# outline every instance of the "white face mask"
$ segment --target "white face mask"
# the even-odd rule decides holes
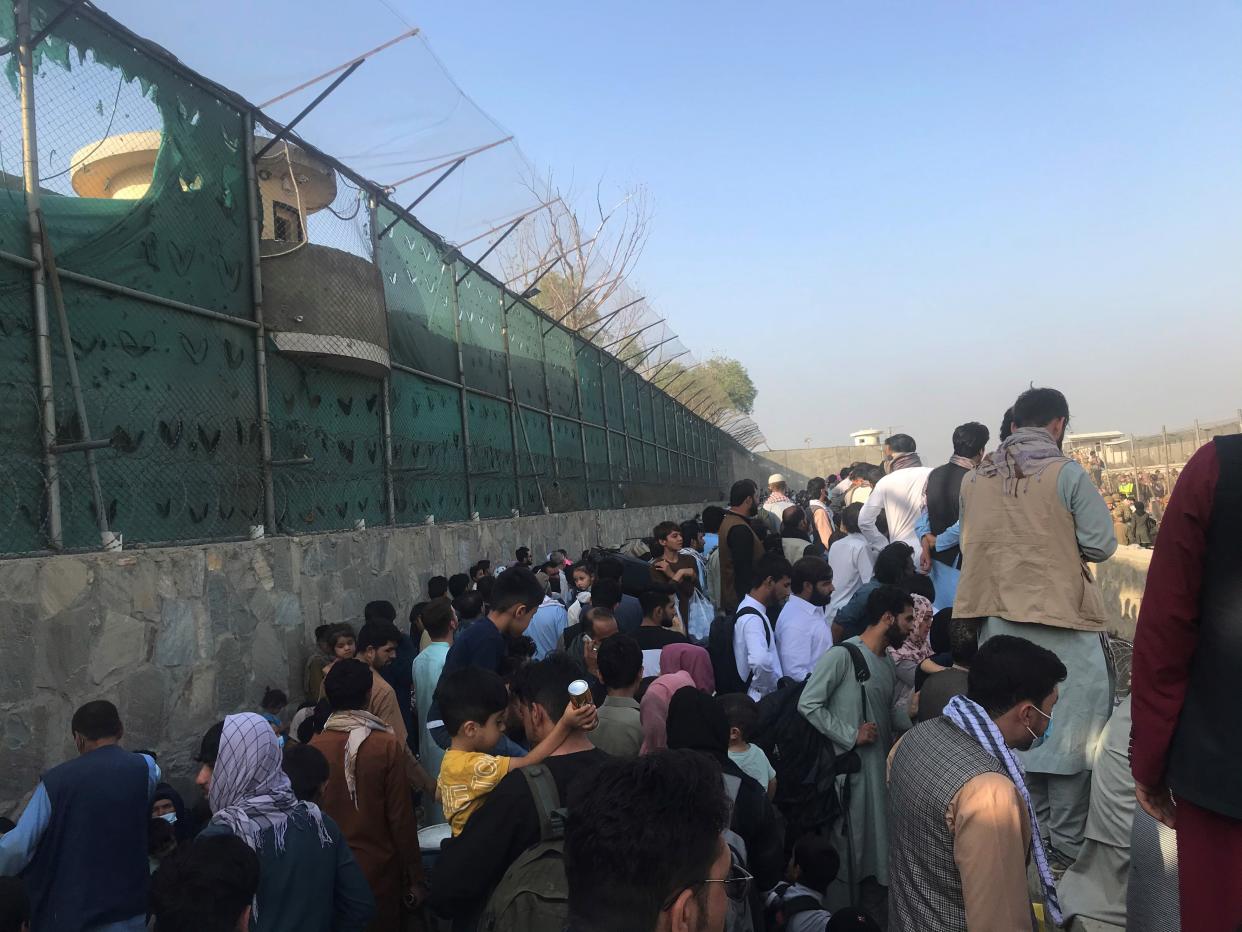
[[[162,814],[159,818],[171,824],[175,824],[177,821],[177,816],[176,811]]]

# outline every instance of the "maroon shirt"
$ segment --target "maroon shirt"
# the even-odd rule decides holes
[[[1207,538],[1219,473],[1215,444],[1208,442],[1193,455],[1179,476],[1161,523],[1138,619],[1132,663],[1132,703],[1131,768],[1136,781],[1150,788],[1164,783],[1169,748],[1185,699],[1191,662],[1199,641],[1199,607]]]

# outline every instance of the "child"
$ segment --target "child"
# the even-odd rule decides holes
[[[288,697],[282,690],[266,687],[261,702],[261,715],[272,727],[278,736],[283,736],[284,731],[281,721],[281,715],[288,703]]]
[[[836,878],[840,865],[840,859],[828,836],[807,834],[798,839],[794,846],[786,876],[787,882],[777,885],[768,895],[766,905],[767,927],[778,932],[822,932],[832,916],[823,906],[827,889]]]
[[[540,763],[559,747],[572,730],[589,728],[595,723],[595,707],[589,702],[578,708],[568,707],[551,734],[524,757],[497,756],[484,752],[496,746],[504,732],[504,718],[509,705],[509,694],[500,675],[478,667],[467,667],[442,675],[434,697],[445,727],[451,736],[451,743],[442,760],[437,787],[442,808],[454,836],[459,835],[470,816],[482,803],[485,797],[510,770]]]
[[[758,724],[759,717],[757,705],[747,694],[729,694],[719,697],[725,712],[730,728],[729,757],[742,771],[756,780],[765,789],[770,799],[774,796],[776,789],[775,771],[762,749],[747,742]]]
[[[319,696],[325,668],[332,660],[332,651],[329,640],[333,625],[320,625],[315,630],[316,652],[308,659],[304,676],[305,696]]]

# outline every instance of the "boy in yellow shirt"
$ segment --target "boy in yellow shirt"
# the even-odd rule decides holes
[[[436,688],[435,697],[445,726],[451,736],[451,744],[444,754],[437,783],[437,794],[454,836],[460,834],[470,816],[510,770],[540,763],[556,750],[574,729],[591,730],[596,722],[596,709],[589,701],[579,707],[569,706],[550,735],[523,757],[497,756],[484,752],[495,747],[505,730],[504,718],[509,702],[508,690],[500,676],[483,668],[467,667],[443,676]]]

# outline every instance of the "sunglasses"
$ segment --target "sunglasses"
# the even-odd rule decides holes
[[[664,910],[668,910],[684,890],[706,884],[722,884],[727,897],[732,901],[740,903],[746,899],[750,882],[754,880],[753,876],[734,859],[731,863],[728,875],[721,879],[705,879],[681,888],[668,898],[663,907]]]

